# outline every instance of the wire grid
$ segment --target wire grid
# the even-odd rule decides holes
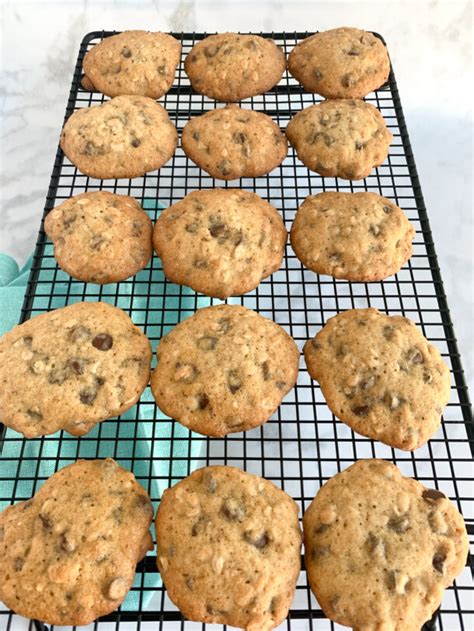
[[[298,382],[269,422],[257,429],[220,439],[203,438],[188,431],[184,432],[185,455],[174,455],[177,423],[172,423],[169,436],[157,436],[158,421],[139,421],[141,410],[157,412],[148,387],[133,412],[134,442],[122,438],[119,423],[107,420],[81,439],[62,433],[26,441],[10,430],[4,431],[3,446],[18,444],[16,458],[0,461],[2,467],[0,499],[3,505],[27,499],[51,473],[71,462],[71,449],[76,457],[115,457],[123,466],[131,470],[150,493],[156,508],[159,498],[156,483],[166,488],[178,480],[174,466],[183,462],[187,473],[208,464],[229,464],[270,479],[294,498],[304,512],[322,483],[360,458],[381,457],[398,464],[402,472],[446,493],[464,514],[471,539],[474,532],[471,464],[474,436],[469,400],[426,213],[393,72],[386,86],[367,97],[381,112],[394,136],[387,161],[363,181],[349,182],[313,174],[298,161],[291,146],[285,162],[267,176],[231,182],[215,181],[186,158],[180,147],[167,165],[143,178],[98,181],[81,174],[58,149],[44,213],[71,196],[85,191],[106,190],[169,206],[196,189],[238,186],[256,192],[280,210],[288,228],[305,196],[326,190],[379,192],[401,206],[416,229],[413,257],[396,276],[372,284],[346,282],[315,274],[303,268],[288,244],[282,267],[253,292],[228,302],[241,304],[275,320],[291,334],[300,348],[332,315],[349,308],[372,306],[390,314],[401,314],[414,320],[427,338],[437,346],[452,371],[452,395],[440,429],[429,442],[414,453],[402,452],[355,434],[329,412],[317,384],[312,382],[301,360]],[[157,257],[131,281],[99,287],[73,280],[58,268],[41,226],[22,313],[22,321],[52,308],[83,300],[106,300],[133,314],[135,323],[143,329],[155,348],[157,341],[177,323],[201,307],[200,298],[190,290],[162,280],[152,282],[152,271],[161,270],[161,262]],[[158,580],[155,554],[151,553],[138,566],[134,590],[139,596],[139,611],[124,611],[123,607],[90,626],[95,629],[186,631],[223,628],[184,620],[161,586],[150,588],[150,579]],[[193,44],[205,34],[175,34],[184,47],[174,86],[161,100],[180,133],[189,118],[220,105],[192,91],[182,63]],[[242,106],[265,112],[284,129],[294,113],[322,99],[306,92],[286,73],[278,86],[266,94],[246,100]],[[441,610],[424,628],[452,631],[474,629],[472,576],[468,566],[445,595]],[[289,616],[280,628],[293,631],[307,629],[334,630],[343,628],[327,620],[310,591],[303,568]],[[90,32],[81,44],[66,113],[103,102],[103,95],[81,90],[82,58],[88,49],[113,32]],[[289,53],[292,47],[309,33],[264,33]],[[22,618],[0,609],[0,628],[13,631],[26,626]],[[155,458],[166,464],[168,474],[157,476],[152,465]],[[31,486],[31,494],[18,492],[20,482]],[[28,445],[36,444],[38,457],[29,455]],[[153,589],[151,601],[144,607],[144,595]],[[42,623],[30,621],[29,627],[46,628]],[[136,297],[144,301],[140,308],[132,304]],[[149,215],[155,221],[159,210],[151,210]]]

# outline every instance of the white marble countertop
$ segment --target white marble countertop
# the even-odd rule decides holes
[[[0,250],[14,256],[21,266],[33,249],[43,208],[73,70],[80,42],[85,33],[93,30],[139,28],[169,31],[280,30],[321,30],[342,25],[354,25],[381,33],[387,41],[395,70],[450,306],[468,380],[473,385],[473,352],[471,334],[473,317],[472,216],[472,103],[467,86],[472,84],[472,3],[434,0],[351,2],[305,2],[276,0],[258,3],[241,0],[210,2],[196,0],[164,1],[37,1],[1,1],[1,126],[0,163],[2,216]]]

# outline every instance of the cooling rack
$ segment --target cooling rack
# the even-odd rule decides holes
[[[154,221],[161,207],[167,207],[195,189],[236,186],[254,191],[281,211],[288,228],[305,196],[325,190],[378,192],[400,205],[416,229],[413,259],[395,276],[372,284],[344,282],[303,269],[288,244],[282,268],[249,294],[228,301],[251,308],[283,325],[300,347],[334,314],[349,308],[372,306],[390,314],[401,314],[414,320],[425,336],[437,346],[451,369],[452,393],[439,432],[423,447],[410,454],[358,436],[329,412],[318,386],[312,383],[301,360],[298,384],[265,426],[221,439],[204,438],[160,417],[148,387],[137,406],[118,420],[105,421],[81,439],[62,433],[27,441],[11,430],[2,430],[0,465],[0,507],[29,498],[53,472],[80,457],[113,457],[133,472],[150,494],[156,509],[161,491],[196,468],[210,464],[230,464],[272,480],[292,496],[305,511],[321,484],[359,458],[380,457],[396,463],[402,472],[446,493],[464,514],[472,540],[474,527],[471,466],[474,438],[470,404],[428,220],[393,71],[386,86],[366,98],[380,110],[394,136],[388,159],[362,182],[348,182],[311,173],[297,159],[291,147],[285,162],[266,177],[230,182],[215,181],[189,161],[179,147],[171,161],[160,170],[132,180],[94,180],[79,173],[58,148],[45,207],[45,216],[57,203],[82,192],[102,189],[133,196],[145,205]],[[154,346],[162,335],[201,306],[215,302],[166,281],[157,257],[131,281],[102,287],[72,280],[57,267],[41,224],[21,317],[22,322],[40,313],[81,300],[104,300],[123,308],[145,332]],[[91,629],[185,631],[223,628],[185,621],[169,600],[157,573],[154,552],[140,563],[131,596],[120,609],[91,625]],[[173,88],[161,101],[180,132],[189,118],[217,106],[214,102],[193,92],[183,69],[184,56],[204,34],[176,33],[184,50]],[[440,610],[424,628],[451,631],[474,629],[472,566],[470,562],[453,586],[446,593]],[[305,93],[287,73],[277,87],[265,94],[246,100],[242,106],[265,112],[283,128],[297,111],[319,101],[319,97]],[[327,621],[311,592],[303,569],[289,616],[279,629],[327,631],[344,628]],[[75,110],[103,102],[103,95],[83,91],[80,84],[85,51],[114,32],[95,32],[87,34],[81,44],[66,110],[66,118]],[[0,607],[0,628],[10,631],[29,628],[46,631],[48,627],[37,621],[27,621]],[[289,53],[292,47],[309,33],[264,33]]]

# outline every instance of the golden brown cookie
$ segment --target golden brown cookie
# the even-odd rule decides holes
[[[103,302],[82,302],[39,315],[16,327],[0,338],[0,422],[30,438],[51,434],[63,429],[76,436],[84,435],[99,422],[122,413],[130,408],[137,402],[149,379],[151,358],[151,348],[148,339],[122,310]]]
[[[80,460],[62,469],[50,477],[32,498],[6,508],[0,515],[0,599],[15,612],[23,616],[56,625],[85,625],[118,608],[133,584],[136,565],[154,545],[149,529],[153,516],[153,507],[147,493],[137,482],[133,474],[122,468],[112,459],[101,460]]]
[[[402,210],[391,201],[375,193],[366,192],[354,193],[324,192],[313,196],[308,196],[298,210],[291,231],[291,243],[296,255],[306,267],[320,274],[325,274],[342,279],[367,282],[381,280],[398,272],[412,254],[412,243],[415,232]]]
[[[151,388],[157,404],[163,412],[192,430],[210,436],[223,436],[229,433],[244,431],[265,423],[278,407],[286,394],[293,388],[298,375],[299,352],[294,341],[281,326],[255,312],[240,306],[223,304],[198,310],[194,315],[179,324],[160,340],[157,350],[158,363],[151,380]]]
[[[215,466],[199,469],[164,493],[156,516],[157,564],[170,598],[188,619],[201,622],[227,624],[251,631],[265,631],[275,628],[286,618],[294,593],[300,570],[301,533],[299,526],[297,505],[286,493],[267,480],[228,466]]]
[[[102,179],[139,177],[164,165],[174,155],[178,138],[176,129],[171,122],[165,109],[153,100],[146,97],[136,96],[118,96],[100,105],[87,108],[83,108],[73,113],[64,125],[60,141],[61,147],[68,159],[83,173],[91,177]]]
[[[439,491],[426,488],[417,481],[403,476],[396,466],[382,460],[371,459],[360,461],[335,476],[322,486],[304,515],[305,562],[309,583],[324,612],[331,620],[354,629],[405,631],[419,631],[440,605],[444,591],[462,571],[468,551],[468,539],[462,516],[453,504]]]
[[[83,87],[90,90],[99,91],[111,97],[126,95],[136,95],[158,99],[169,91],[173,83],[181,52],[181,44],[173,37],[165,33],[134,30],[107,37],[88,51],[84,58],[83,64],[85,75]]]
[[[237,189],[215,189],[195,191],[186,196],[183,200],[163,211],[155,225],[153,240],[156,252],[162,260],[164,272],[167,278],[177,284],[191,286],[195,291],[223,299],[229,296],[244,294],[254,289],[261,281],[279,268],[283,258],[287,234],[283,221],[275,208],[253,193]]]
[[[390,144],[393,138],[380,112],[372,105],[363,101],[346,99],[325,100],[321,103],[304,109],[291,118],[286,130],[286,135],[296,151],[298,158],[311,170],[325,176],[339,177],[344,179],[357,180],[367,177],[375,167],[383,163],[388,154]]]
[[[368,32],[356,28],[343,27],[317,33],[298,43],[291,52],[288,59],[288,68],[293,77],[299,81],[307,92],[315,92],[327,98],[364,98],[368,93],[377,89],[387,81],[390,70],[390,62],[386,47],[380,38]]]
[[[193,118],[185,125],[182,136],[182,147],[187,156],[201,168],[215,178],[229,180],[245,177],[259,177],[271,171],[283,162],[286,157],[288,146],[285,136],[274,121],[268,116],[260,112],[240,108],[236,105],[229,105],[223,108],[212,110],[200,116]]]
[[[251,35],[232,33],[222,33],[206,37],[194,46],[186,58],[185,69],[195,90],[218,101],[233,102],[263,93],[269,90],[280,81],[286,66],[285,55],[272,39]]]
[[[450,397],[450,371],[435,346],[431,345],[411,321],[401,316],[388,316],[373,308],[347,310],[330,319],[314,338],[305,343],[304,352],[307,367],[311,377],[319,382],[324,396],[331,411],[356,432],[400,449],[413,450],[424,444],[436,431],[440,425],[442,412]]]
[[[152,254],[152,222],[134,198],[103,191],[82,193],[65,201],[48,213],[43,227],[54,245],[54,255],[60,267],[73,277],[83,281],[101,284],[118,282],[136,274],[148,263]]]

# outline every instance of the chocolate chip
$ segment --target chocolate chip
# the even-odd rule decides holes
[[[203,336],[197,340],[197,345],[199,349],[207,351],[214,350],[216,347],[218,340],[216,337],[208,336]]]
[[[24,336],[22,339],[23,343],[27,346],[30,347],[32,343],[32,339],[34,339],[30,336]]]
[[[100,146],[98,146],[92,141],[88,141],[85,146],[84,149],[83,153],[89,156],[93,156],[102,155],[105,153],[105,148]]]
[[[207,395],[205,394],[201,394],[198,398],[198,409],[202,410],[206,408],[209,404],[209,399]]]
[[[223,334],[227,333],[231,328],[232,326],[230,318],[220,318],[218,322],[218,333]]]
[[[191,536],[193,536],[194,537],[203,532],[209,522],[209,519],[205,516],[203,515],[202,514],[192,526],[191,531]]]
[[[195,259],[193,263],[194,267],[195,267],[198,269],[204,269],[208,267],[208,262],[204,259]]]
[[[345,51],[348,56],[359,56],[360,54],[360,53],[357,49],[353,48],[349,49],[351,50]]]
[[[85,361],[83,359],[79,358],[75,358],[68,361],[68,364],[71,368],[75,374],[80,375],[84,374]]]
[[[217,165],[217,169],[219,170],[222,175],[226,176],[230,174],[230,162],[227,160],[223,160],[222,162]]]
[[[408,517],[405,515],[393,515],[389,520],[387,526],[389,529],[399,534],[406,532],[410,525]]]
[[[43,420],[43,415],[38,411],[30,409],[26,409],[28,410],[26,411],[28,415],[33,421],[38,422],[42,420]]]
[[[433,380],[432,374],[428,372],[424,372],[423,377],[423,381],[428,384],[432,382]]]
[[[393,208],[391,206],[385,205],[384,204],[383,209],[384,213],[389,214],[391,214],[393,212]]]
[[[234,246],[238,246],[243,240],[243,235],[242,230],[238,230],[234,235],[232,241],[232,242]]]
[[[241,132],[237,132],[233,133],[232,138],[233,142],[238,144],[242,144],[246,143],[248,139],[246,134]]]
[[[261,534],[256,536],[250,531],[246,531],[243,536],[244,540],[258,549],[263,549],[269,544],[270,540],[267,533],[265,532]]]
[[[396,572],[395,570],[391,570],[387,572],[386,577],[386,583],[388,588],[392,591],[396,589]]]
[[[39,518],[41,521],[44,529],[48,531],[50,531],[51,530],[53,525],[52,522],[46,515],[39,513]]]
[[[225,223],[214,223],[210,225],[209,231],[212,237],[226,240],[227,238],[227,227]]]
[[[92,405],[98,393],[99,388],[105,383],[105,380],[99,377],[95,377],[95,381],[94,385],[87,387],[83,389],[79,392],[79,397],[82,404],[88,405]]]
[[[111,335],[104,333],[102,333],[95,336],[92,341],[92,345],[96,348],[101,351],[106,351],[112,348],[113,343],[113,339]]]
[[[246,511],[244,505],[239,501],[232,498],[226,498],[221,507],[221,512],[225,518],[231,521],[236,521],[240,522],[244,519],[246,515]]]
[[[385,325],[382,330],[382,333],[385,339],[389,340],[392,339],[394,332],[395,328],[393,326],[389,325]]]
[[[261,367],[263,378],[266,382],[267,381],[271,379],[271,373],[269,364],[267,360],[261,364]]]
[[[16,557],[14,561],[14,567],[15,571],[21,571],[23,568],[25,561],[24,559],[20,557]]]
[[[81,325],[73,327],[70,331],[68,336],[71,341],[77,342],[81,342],[86,340],[90,338],[91,334],[92,334],[90,329]]]
[[[157,69],[158,73],[162,76],[164,76],[166,73],[166,65],[163,64],[157,67]]]
[[[231,369],[228,373],[227,380],[227,384],[229,389],[232,394],[235,394],[241,387],[241,381],[237,372]]]
[[[48,382],[51,384],[60,384],[64,383],[69,376],[69,371],[67,365],[63,366],[57,366],[52,368],[48,376]]]
[[[431,501],[435,502],[446,497],[443,493],[437,490],[433,489],[425,489],[422,494],[423,499],[427,501]]]
[[[321,546],[315,545],[313,548],[312,553],[312,557],[315,562],[317,562],[326,557],[330,555],[330,550],[329,546]]]
[[[358,416],[363,416],[363,417],[367,416],[370,410],[370,406],[364,405],[366,406],[355,406],[351,408],[352,412]]]
[[[444,568],[444,564],[446,560],[447,556],[445,551],[441,550],[438,550],[433,557],[432,563],[435,570],[441,574],[443,574]]]
[[[130,143],[134,148],[136,148],[140,146],[142,141],[137,138],[133,138]]]
[[[322,71],[318,68],[317,68],[313,70],[313,74],[315,78],[317,81],[321,81],[322,80],[324,75],[323,75]]]
[[[346,356],[348,352],[348,347],[344,344],[340,344],[336,352],[336,357],[338,358],[342,358]]]
[[[424,363],[424,358],[421,352],[418,348],[414,347],[407,352],[407,360],[413,364],[420,364]]]
[[[121,52],[121,53],[124,58],[129,58],[132,56],[132,52],[131,51],[128,47],[124,47]]]
[[[355,149],[359,151],[360,150],[361,150],[365,147],[365,143],[361,141],[355,141]]]
[[[197,232],[199,228],[199,222],[193,222],[189,224],[186,224],[185,226],[185,230],[189,233],[193,234]]]
[[[200,137],[200,133],[198,131],[194,131],[192,134],[192,138],[197,141],[199,141]]]
[[[354,79],[350,73],[345,73],[341,78],[341,85],[346,88],[348,88],[354,85],[355,84],[355,80]]]

